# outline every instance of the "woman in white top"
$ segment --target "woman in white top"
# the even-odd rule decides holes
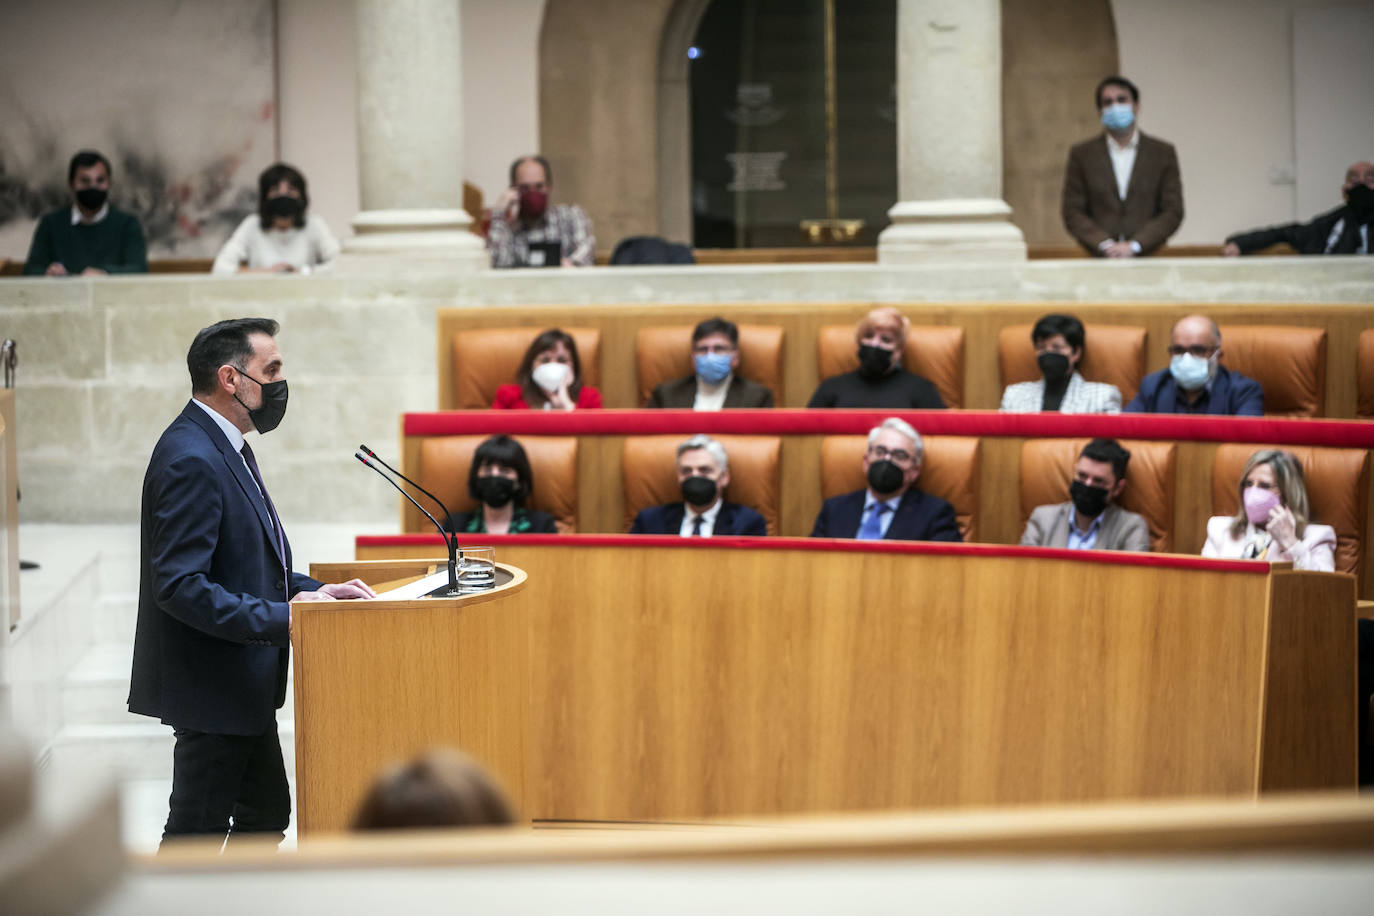
[[[340,246],[322,219],[306,213],[309,201],[304,175],[290,165],[277,162],[259,175],[259,212],[245,218],[215,257],[212,273],[259,272],[267,273],[296,272],[306,274],[328,267],[340,251]]]
[[[999,410],[1005,412],[1120,413],[1122,401],[1120,392],[1114,385],[1086,381],[1076,370],[1084,353],[1085,331],[1081,321],[1071,315],[1049,314],[1039,319],[1032,330],[1031,336],[1042,378],[1035,381],[1012,384],[1005,389]]]
[[[1291,561],[1295,569],[1333,572],[1336,537],[1333,527],[1309,522],[1309,507],[1301,465],[1293,455],[1284,451],[1268,449],[1255,452],[1246,463],[1239,484],[1240,508],[1234,517],[1214,516],[1207,522],[1207,540],[1201,554],[1210,557],[1267,559],[1272,562]]]

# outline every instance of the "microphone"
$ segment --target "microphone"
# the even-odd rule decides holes
[[[442,510],[446,519],[453,517],[451,513],[439,498],[416,482],[410,479],[382,459],[374,452],[364,444],[359,446],[359,450],[368,457],[379,463],[389,471],[433,500]],[[456,541],[456,532],[453,537]]]
[[[434,525],[444,539],[448,553],[448,584],[432,591],[426,596],[433,597],[457,597],[461,595],[457,580],[457,567],[458,555],[456,533],[451,537],[434,517],[383,471],[371,463],[363,453],[355,451],[355,458],[365,466],[373,470],[400,492],[402,496],[423,513]]]

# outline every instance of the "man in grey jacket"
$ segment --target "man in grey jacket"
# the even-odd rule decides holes
[[[1019,544],[1027,546],[1136,551],[1148,551],[1150,547],[1148,524],[1143,517],[1120,508],[1115,502],[1124,488],[1130,453],[1113,439],[1098,438],[1091,441],[1079,454],[1070,488],[1070,502],[1040,506],[1032,511]]]

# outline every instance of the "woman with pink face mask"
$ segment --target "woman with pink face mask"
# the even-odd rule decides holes
[[[1309,523],[1309,507],[1301,465],[1291,453],[1268,449],[1255,452],[1246,462],[1239,485],[1240,507],[1235,516],[1213,516],[1207,523],[1207,540],[1201,553],[1207,557],[1264,559],[1274,562],[1292,562],[1295,569],[1314,571],[1334,571],[1335,532],[1331,526]]]

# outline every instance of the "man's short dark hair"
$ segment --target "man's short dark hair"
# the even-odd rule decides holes
[[[112,167],[108,159],[98,152],[93,150],[82,150],[74,155],[70,160],[68,174],[68,185],[74,181],[76,174],[79,169],[92,167],[97,164],[104,164],[108,177],[113,178]]]
[[[509,174],[510,178],[509,182],[512,187],[517,186],[516,175],[519,166],[523,163],[529,161],[537,162],[543,168],[545,185],[553,185],[551,168],[547,159],[540,155],[526,155],[517,158],[510,166]]]
[[[518,488],[514,498],[515,505],[523,507],[533,488],[532,470],[526,452],[517,440],[504,434],[497,434],[485,440],[475,449],[469,471],[468,486],[469,495],[480,502],[481,498],[476,485],[481,467],[486,464],[495,465],[513,470],[517,474]]]
[[[1034,326],[1030,334],[1034,346],[1056,335],[1062,335],[1069,346],[1074,349],[1080,349],[1084,346],[1085,336],[1084,327],[1080,320],[1073,316],[1060,314],[1048,314],[1039,319]]]
[[[273,222],[267,211],[267,203],[270,192],[284,180],[300,194],[301,209],[294,219],[294,225],[298,228],[304,227],[306,223],[305,211],[309,204],[306,179],[300,171],[288,164],[279,162],[265,169],[259,176],[259,205],[258,209],[261,229],[266,230],[272,228]]]
[[[692,340],[693,345],[706,336],[717,334],[725,334],[729,339],[732,346],[737,348],[739,335],[737,325],[720,317],[715,317],[701,322],[693,329]]]
[[[275,337],[279,329],[278,321],[265,318],[240,318],[221,321],[198,332],[188,351],[187,364],[194,394],[208,394],[215,390],[218,369],[224,365],[239,366],[254,354],[249,334],[260,333]]]
[[[1117,482],[1125,478],[1131,454],[1128,450],[1124,449],[1116,440],[1108,438],[1096,438],[1089,442],[1080,453],[1078,457],[1111,464]]]
[[[1119,86],[1125,89],[1130,93],[1133,103],[1139,104],[1140,94],[1136,85],[1127,78],[1117,75],[1112,75],[1103,79],[1096,88],[1094,100],[1095,106],[1100,110],[1102,106],[1101,102],[1102,90],[1109,86]]]

